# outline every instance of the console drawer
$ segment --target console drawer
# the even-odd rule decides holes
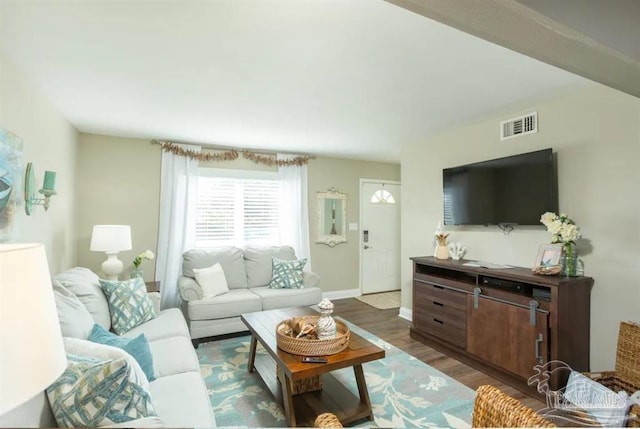
[[[467,315],[466,311],[451,307],[429,298],[425,297],[426,298],[418,298],[416,302],[419,309],[417,312],[419,317],[423,316],[432,317],[444,322],[448,325],[461,329],[466,329],[466,323]]]
[[[413,320],[414,328],[437,337],[461,348],[466,348],[466,328],[460,328],[453,324],[451,321],[439,316],[421,312],[415,315]]]
[[[465,293],[447,289],[430,283],[414,282],[414,288],[417,300],[426,299],[451,308],[455,308],[462,311],[466,311],[466,295]]]

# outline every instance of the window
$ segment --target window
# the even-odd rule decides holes
[[[380,189],[375,191],[370,198],[370,202],[376,204],[395,204],[395,199],[392,194],[388,191],[384,189]]]
[[[257,172],[226,170],[203,169],[198,181],[198,200],[196,218],[196,248],[220,246],[235,246],[240,247],[274,245],[279,244],[279,182],[276,174],[268,172]]]

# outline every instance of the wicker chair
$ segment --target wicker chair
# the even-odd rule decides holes
[[[494,386],[484,385],[477,388],[472,418],[472,426],[476,428],[499,427],[557,427],[539,415],[533,410],[510,396],[504,393]]]
[[[619,329],[615,366],[615,370],[595,373],[585,373],[585,375],[616,392],[623,391],[630,395],[640,390],[640,325],[630,322],[621,322]],[[640,405],[634,405],[629,409],[627,424],[628,427],[640,427]]]

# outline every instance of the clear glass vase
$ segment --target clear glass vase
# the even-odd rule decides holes
[[[583,262],[578,259],[576,250],[575,245],[571,244],[567,244],[564,248],[562,263],[562,274],[569,277],[575,277],[579,276],[583,274],[583,268],[578,266]]]
[[[138,278],[136,277],[143,278],[143,270],[139,268],[135,268],[131,271],[130,276],[130,278],[133,279]]]

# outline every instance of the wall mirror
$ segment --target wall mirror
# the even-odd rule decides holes
[[[346,204],[347,194],[339,192],[335,188],[331,188],[326,192],[317,192],[318,220],[318,238],[316,243],[328,244],[331,248],[338,244],[347,242],[346,231]]]

